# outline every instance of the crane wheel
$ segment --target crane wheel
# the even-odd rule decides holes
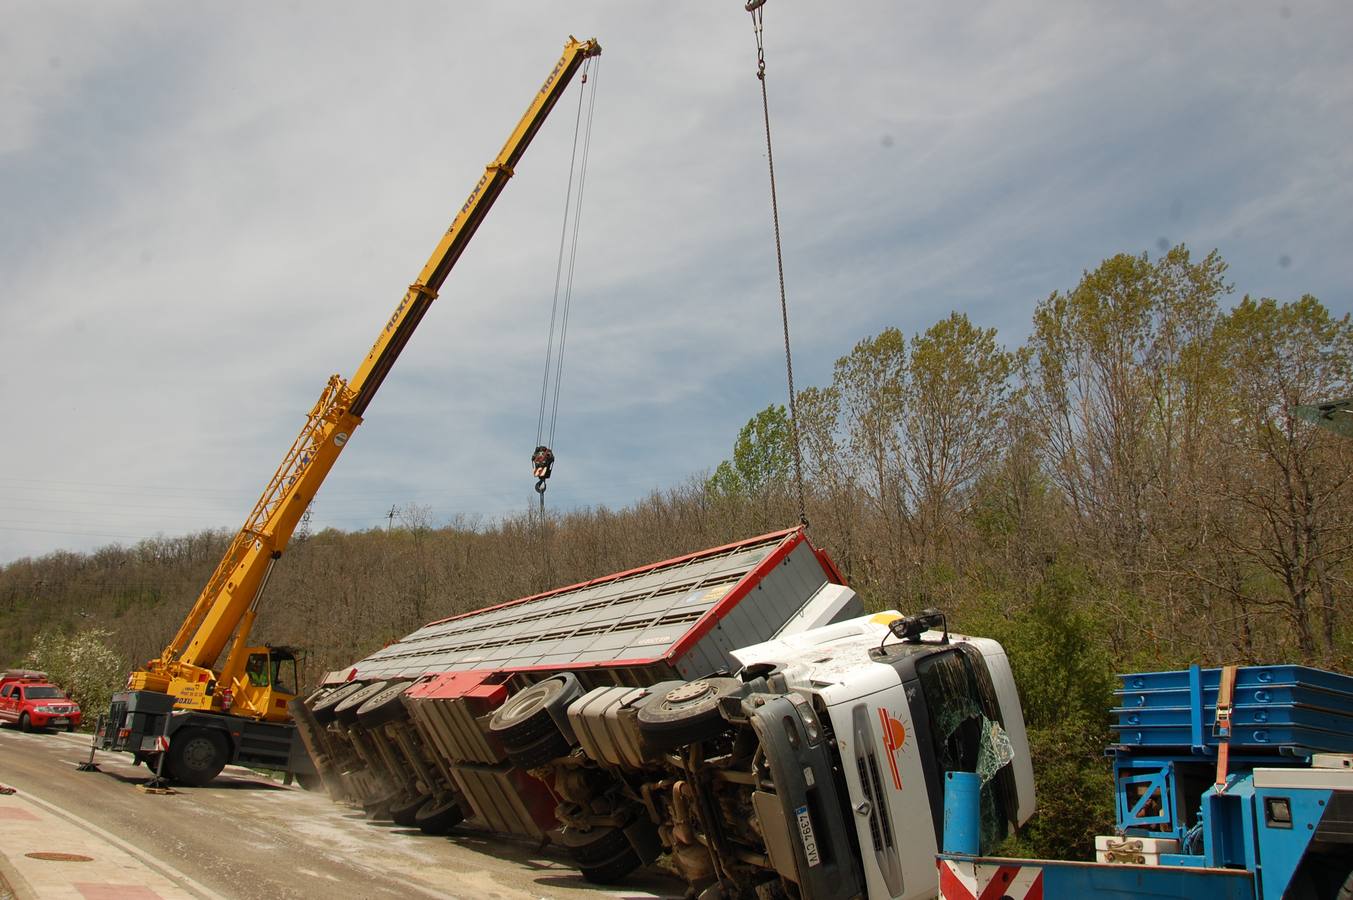
[[[563,713],[572,702],[584,693],[576,677],[570,673],[561,673],[516,693],[494,712],[489,725],[490,731],[500,739],[509,753],[518,750],[528,752],[540,745],[547,736],[557,735],[567,743],[553,716]]]
[[[406,718],[408,713],[401,698],[409,686],[408,682],[400,681],[390,683],[381,691],[368,699],[357,709],[355,714],[358,721],[363,727],[372,728]]]
[[[362,684],[358,682],[351,682],[332,690],[316,700],[310,708],[311,714],[320,725],[326,725],[334,720],[334,711],[336,706],[348,697],[362,688]]]
[[[199,728],[188,728],[180,731],[172,737],[166,761],[170,776],[176,781],[193,786],[205,786],[220,774],[228,760],[228,745],[225,736],[213,729]]]
[[[730,727],[719,712],[719,705],[726,698],[739,696],[746,688],[745,684],[737,679],[728,677],[710,677],[674,686],[663,695],[656,695],[638,710],[637,721],[641,735],[650,746],[658,750],[672,749],[712,738]]]

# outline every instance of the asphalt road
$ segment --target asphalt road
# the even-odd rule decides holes
[[[513,838],[463,831],[443,839],[388,823],[369,823],[359,812],[334,803],[326,796],[279,785],[244,769],[230,767],[208,788],[180,788],[170,795],[149,794],[136,789],[150,774],[122,754],[97,753],[101,773],[78,773],[76,765],[88,758],[88,736],[60,734],[26,734],[0,727],[0,780],[60,809],[78,823],[116,836],[165,869],[227,899],[251,900],[426,897],[501,900],[680,897],[683,885],[656,872],[640,873],[623,887],[602,890],[585,883],[560,854]]]

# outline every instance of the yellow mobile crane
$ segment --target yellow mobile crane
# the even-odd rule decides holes
[[[297,691],[294,651],[284,647],[249,646],[248,639],[268,577],[307,507],[359,424],[370,402],[470,240],[506,184],[523,153],[576,72],[602,49],[594,38],[582,42],[572,37],[497,158],[486,168],[416,280],[405,293],[350,381],[332,375],[294,442],[173,639],[157,657],[129,675],[127,690],[116,694],[96,737],[102,749],[130,751],[149,764],[167,763],[170,777],[189,784],[206,784],[230,761],[304,774],[312,770],[291,724],[287,706]],[[219,669],[216,664],[228,645],[230,649]]]

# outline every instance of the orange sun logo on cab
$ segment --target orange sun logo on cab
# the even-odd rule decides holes
[[[879,712],[882,729],[883,741],[888,752],[888,761],[891,775],[896,789],[900,791],[902,787],[902,782],[897,764],[896,755],[904,746],[907,735],[906,725],[901,721],[880,707]]]

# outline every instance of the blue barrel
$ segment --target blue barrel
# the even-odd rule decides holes
[[[963,772],[946,772],[944,787],[944,814],[943,853],[978,855],[980,851],[980,799],[981,779],[977,773]]]

